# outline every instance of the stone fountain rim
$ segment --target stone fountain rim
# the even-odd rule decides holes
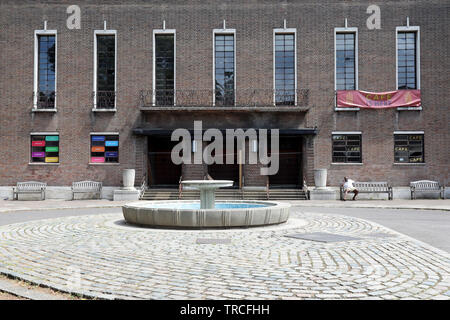
[[[264,210],[268,208],[290,208],[291,204],[284,202],[268,200],[219,200],[215,203],[235,203],[262,204],[267,205],[263,207],[245,208],[222,208],[200,209],[190,209],[162,208],[147,206],[145,204],[156,204],[181,203],[185,204],[194,203],[198,203],[201,201],[197,200],[141,200],[139,201],[125,204],[121,207],[132,208],[143,208],[161,211],[169,210],[174,211],[181,212],[204,211],[212,212],[213,211],[239,211],[244,209],[259,210]]]

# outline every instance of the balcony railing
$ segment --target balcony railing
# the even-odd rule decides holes
[[[94,109],[97,110],[108,110],[115,109],[115,105],[116,93],[115,91],[95,91],[92,93],[92,97],[94,102]]]
[[[153,107],[212,107],[275,107],[307,107],[309,102],[309,89],[285,90],[261,89],[212,90],[204,89],[198,89],[188,90],[184,89],[176,90],[157,90],[142,90],[140,93],[140,107],[146,109],[150,109]]]
[[[38,91],[33,94],[34,108],[38,110],[47,109],[55,109],[55,99],[56,95],[55,91]]]

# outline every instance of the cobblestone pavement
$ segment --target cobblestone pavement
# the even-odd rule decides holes
[[[121,213],[59,218],[0,226],[0,272],[63,291],[81,294],[92,297],[121,299],[450,299],[450,255],[423,243],[371,222],[351,217],[304,212],[299,208],[292,210],[290,220],[286,224],[267,228],[220,230],[199,230],[195,231],[139,228],[125,225]],[[290,238],[286,234],[323,232],[356,237],[360,240],[326,243]],[[229,243],[213,239],[230,239]]]

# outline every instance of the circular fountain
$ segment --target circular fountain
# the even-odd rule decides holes
[[[272,201],[240,200],[227,200],[215,202],[215,190],[221,187],[232,186],[234,181],[224,180],[190,180],[181,182],[184,186],[200,190],[200,201],[184,200],[154,201],[141,201],[128,204],[123,206],[122,209],[125,220],[129,223],[145,226],[156,227],[191,228],[246,227],[279,224],[287,221],[289,217],[289,212],[290,204]]]

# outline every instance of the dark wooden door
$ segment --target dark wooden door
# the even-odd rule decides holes
[[[176,145],[177,141],[171,141],[169,136],[164,137],[149,137],[148,141],[149,173],[149,187],[174,187],[178,186],[182,168],[181,165],[175,165],[171,159],[171,154],[172,148]]]
[[[236,146],[233,153],[234,157],[234,164],[226,164],[225,144],[224,147],[223,164],[216,164],[208,165],[208,174],[215,180],[230,180],[234,181],[233,188],[239,187],[239,165],[237,162],[237,153]]]
[[[271,187],[291,187],[295,188],[302,185],[302,171],[301,160],[302,156],[301,151],[301,137],[280,137],[279,144],[279,170],[277,174],[269,176],[269,182]]]

